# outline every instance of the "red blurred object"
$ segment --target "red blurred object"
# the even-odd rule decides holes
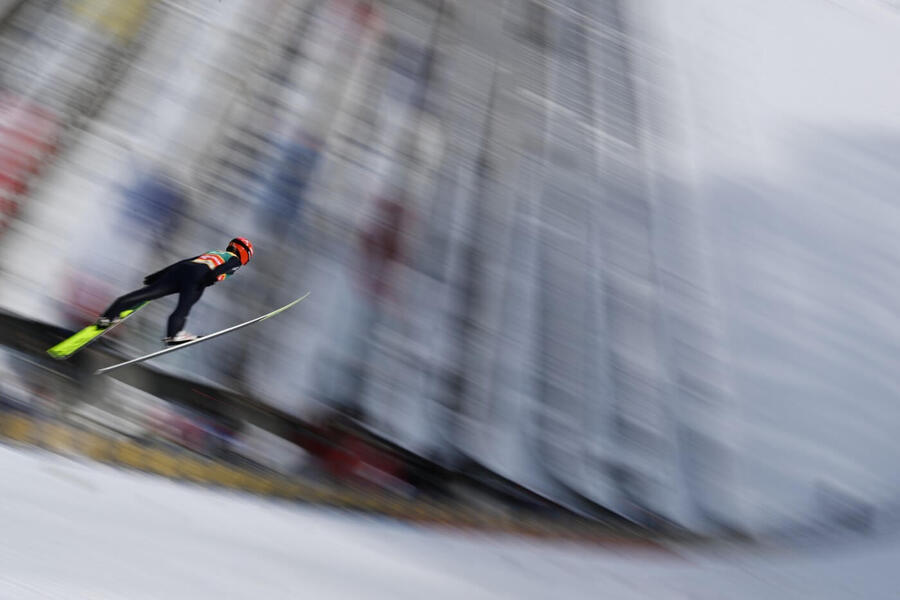
[[[323,470],[336,480],[357,485],[371,486],[403,492],[408,492],[409,485],[406,481],[406,470],[403,461],[353,432],[331,423],[326,423],[316,428],[316,437],[296,440],[298,444],[319,460]]]
[[[20,196],[27,192],[29,179],[39,172],[49,157],[56,151],[60,132],[59,121],[52,112],[25,99],[3,91],[0,95],[0,233],[4,230],[19,211]]]
[[[403,249],[402,237],[404,229],[409,226],[409,216],[404,198],[380,197],[376,200],[373,220],[359,233],[362,265],[360,271],[361,284],[368,293],[380,298],[392,298],[392,277],[395,265],[403,261]]]

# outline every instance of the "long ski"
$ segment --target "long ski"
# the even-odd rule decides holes
[[[129,360],[103,368],[96,370],[94,374],[97,375],[105,373],[130,365],[135,364],[209,340],[240,329],[267,319],[287,310],[305,299],[309,295],[309,291],[307,293],[288,304],[278,309],[240,324],[200,337],[195,340],[160,350]]]

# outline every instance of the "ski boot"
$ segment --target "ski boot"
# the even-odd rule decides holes
[[[182,344],[199,339],[200,336],[195,335],[181,331],[180,331],[173,336],[164,338],[163,337],[163,342],[168,346],[174,346]]]
[[[101,316],[96,320],[94,324],[98,329],[103,330],[108,328],[120,322],[122,319],[119,317],[110,318],[105,316]]]

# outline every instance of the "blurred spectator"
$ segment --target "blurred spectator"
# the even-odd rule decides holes
[[[126,202],[122,204],[122,213],[124,225],[135,235],[149,240],[151,245],[159,250],[170,247],[168,241],[177,235],[178,227],[187,208],[187,191],[167,169],[160,167],[151,167],[137,170],[133,183],[121,192]]]
[[[270,228],[279,243],[286,241],[289,230],[298,224],[305,199],[305,192],[319,159],[322,141],[315,137],[299,132],[282,144],[277,155],[271,162],[270,171],[265,179],[261,197],[263,210],[261,218],[266,226]]]
[[[404,258],[403,233],[409,222],[406,197],[402,191],[397,191],[395,195],[378,197],[375,202],[374,213],[372,217],[359,233],[359,283],[364,293],[370,295],[375,299],[397,299],[397,292],[394,288],[396,267]]]

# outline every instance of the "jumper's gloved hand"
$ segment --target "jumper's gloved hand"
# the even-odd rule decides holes
[[[158,271],[149,275],[144,278],[143,283],[145,285],[150,285],[157,281],[161,275],[162,271]]]

